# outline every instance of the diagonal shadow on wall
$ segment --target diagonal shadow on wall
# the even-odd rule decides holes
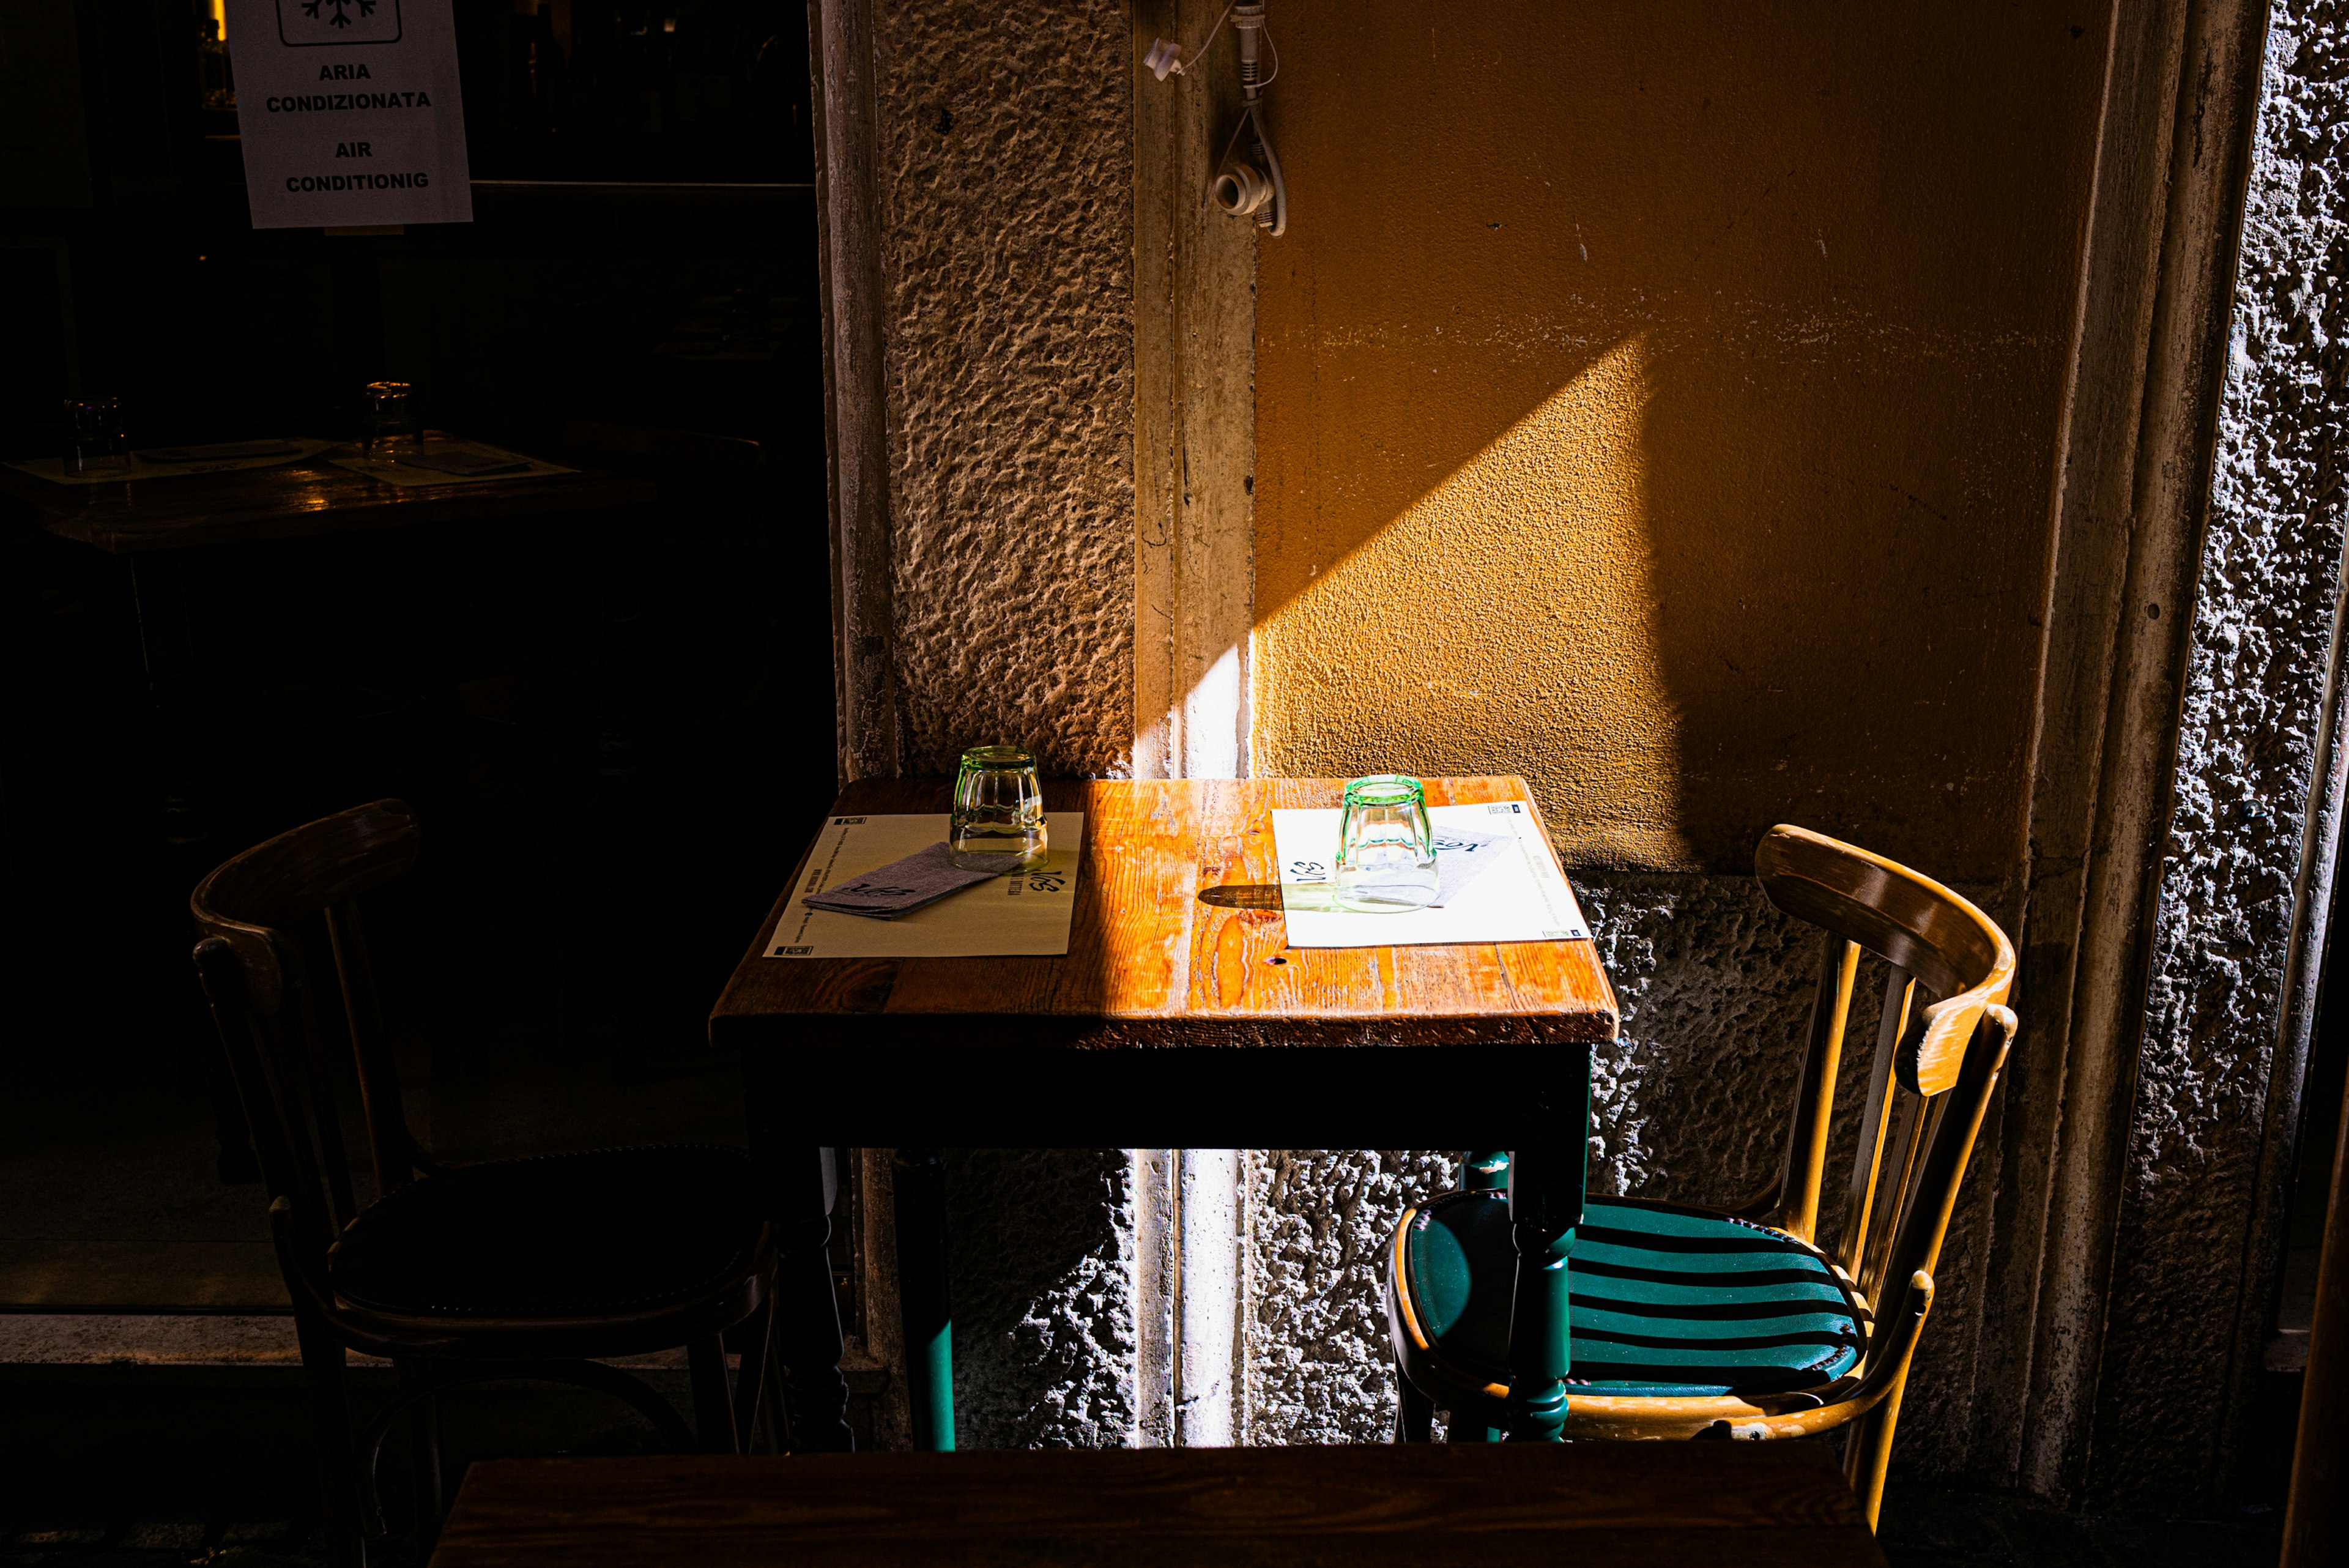
[[[1583,864],[1742,870],[1762,829],[1791,817],[1962,877],[1997,877],[2018,862],[2055,441],[2101,66],[2093,18],[2050,7],[1893,16],[1818,5],[1769,13],[1633,5],[1547,9],[1288,0],[1276,26],[1284,55],[1273,120],[1295,204],[1290,234],[1259,246],[1256,764],[1266,773],[1522,772],[1535,784],[1563,848]]]

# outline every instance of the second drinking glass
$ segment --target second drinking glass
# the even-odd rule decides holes
[[[1353,779],[1345,787],[1335,873],[1338,902],[1344,908],[1360,912],[1395,913],[1423,908],[1433,901],[1438,890],[1436,856],[1422,784],[1415,777],[1389,774]]]

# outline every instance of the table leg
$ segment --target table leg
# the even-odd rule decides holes
[[[1544,1141],[1509,1150],[1508,1200],[1517,1259],[1508,1351],[1507,1441],[1560,1441],[1568,1410],[1566,1378],[1571,1366],[1568,1256],[1582,1216],[1588,1153],[1589,1053],[1588,1048],[1562,1050],[1558,1075],[1529,1086],[1534,1123]]]
[[[775,1355],[782,1362],[792,1450],[848,1451],[855,1445],[845,1417],[849,1388],[840,1368],[843,1347],[829,1256],[830,1221],[823,1219],[792,1237],[779,1262]]]
[[[915,1449],[926,1451],[951,1451],[955,1446],[947,1237],[943,1166],[935,1148],[899,1148],[894,1162],[895,1207],[904,1343]]]
[[[848,1450],[854,1445],[845,1417],[848,1389],[839,1366],[844,1348],[826,1247],[839,1186],[838,1149],[791,1141],[783,1117],[798,1098],[776,1052],[753,1050],[743,1055],[744,1096],[755,1200],[776,1237],[779,1255],[773,1355],[782,1365],[792,1444],[795,1449]]]
[[[1461,1189],[1464,1191],[1489,1191],[1505,1188],[1507,1182],[1508,1155],[1506,1150],[1466,1150],[1462,1155]]]

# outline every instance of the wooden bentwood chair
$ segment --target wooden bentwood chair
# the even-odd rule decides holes
[[[1906,1375],[1935,1290],[1933,1272],[1966,1163],[2017,1025],[2003,1003],[2013,978],[2014,952],[2001,929],[1961,896],[1890,861],[1802,828],[1778,826],[1762,840],[1756,875],[1773,905],[1829,933],[1782,1170],[1768,1190],[1733,1210],[1712,1210],[1640,1199],[1587,1199],[1570,1243],[1566,1437],[1619,1439],[1803,1438],[1847,1425],[1845,1469],[1874,1526]],[[1453,1440],[1493,1440],[1508,1423],[1509,1367],[1557,1362],[1512,1343],[1516,1271],[1504,1158],[1474,1150],[1464,1159],[1466,1188],[1405,1212],[1390,1249],[1385,1288],[1391,1338],[1403,1380],[1399,1440],[1427,1441],[1433,1408],[1448,1410]],[[1818,1215],[1846,1027],[1863,949],[1891,966],[1841,1229],[1831,1250],[1819,1244]]]
[[[556,1382],[603,1391],[628,1403],[680,1449],[737,1452],[760,1407],[776,1272],[775,1241],[754,1207],[744,1152],[705,1145],[625,1148],[451,1166],[433,1158],[410,1135],[357,900],[409,870],[421,843],[416,816],[403,802],[385,799],[310,823],[244,852],[214,869],[194,890],[195,957],[247,1116],[269,1196],[273,1237],[294,1311],[314,1427],[326,1522],[338,1562],[364,1562],[366,1536],[383,1532],[373,1470],[384,1438],[400,1414],[411,1415],[419,1563],[429,1552],[441,1511],[435,1396],[457,1385],[494,1381]],[[315,986],[295,929],[322,913],[354,1054],[378,1195],[360,1210],[331,1091]],[[688,1348],[695,1426],[642,1381],[597,1360],[682,1347]],[[400,1390],[353,1436],[344,1379],[347,1349],[392,1359]],[[730,1395],[721,1334],[746,1324],[740,1374]]]

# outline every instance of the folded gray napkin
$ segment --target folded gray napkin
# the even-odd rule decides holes
[[[989,879],[995,872],[965,870],[949,863],[947,843],[943,841],[838,886],[802,898],[802,904],[820,910],[881,919],[892,918],[926,906],[974,884]]]
[[[1433,845],[1437,853],[1438,888],[1433,903],[1438,907],[1449,905],[1472,881],[1496,862],[1514,841],[1514,836],[1481,836],[1440,827],[1433,833]]]
[[[484,455],[456,450],[427,450],[399,455],[396,460],[399,464],[464,477],[472,477],[524,469],[530,466],[527,460],[503,455]]]

